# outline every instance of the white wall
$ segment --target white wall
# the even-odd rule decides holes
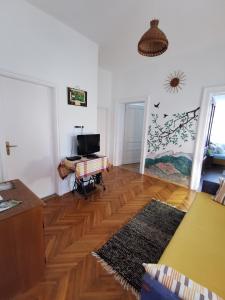
[[[112,104],[112,76],[111,72],[108,71],[101,68],[99,68],[98,75],[98,105],[99,107],[110,108]]]
[[[106,133],[107,137],[106,145],[107,150],[107,154],[109,158],[110,162],[112,162],[113,151],[112,150],[113,144],[112,140],[113,136],[113,131],[112,133],[113,127],[112,121],[113,119],[113,114],[112,93],[112,76],[111,72],[108,71],[101,68],[99,68],[98,77],[98,102],[99,112],[104,110],[107,116],[107,125],[106,123],[107,131]]]
[[[98,46],[80,34],[67,27],[55,19],[35,8],[23,0],[1,0],[0,19],[0,35],[1,39],[0,56],[0,68],[10,71],[52,82],[58,86],[58,96],[60,155],[61,158],[71,154],[71,139],[75,132],[72,126],[79,125],[84,125],[84,132],[95,132],[97,125],[97,107],[98,53]],[[68,86],[81,88],[87,90],[88,94],[88,108],[67,105],[67,93],[66,89]],[[60,189],[61,193],[68,192],[68,187],[67,182],[63,182]]]
[[[202,95],[203,87],[219,85],[224,85],[225,81],[225,58],[224,54],[225,48],[225,44],[222,44],[218,47],[212,45],[203,52],[193,52],[195,51],[178,56],[174,56],[166,53],[160,57],[154,58],[150,58],[142,57],[146,64],[133,68],[132,67],[128,70],[114,72],[113,77],[113,102],[115,103],[125,98],[134,97],[139,97],[145,95],[149,95],[151,98],[151,112],[154,104],[160,102],[160,110],[169,114],[187,111],[199,106]],[[172,72],[179,70],[184,72],[187,78],[186,83],[182,91],[176,94],[171,94],[166,91],[163,86],[168,75]],[[194,149],[194,142],[185,143],[181,150],[171,147],[171,150],[193,153]]]

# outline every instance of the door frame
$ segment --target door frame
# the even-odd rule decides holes
[[[125,110],[126,104],[138,103],[139,102],[144,103],[144,118],[143,123],[142,142],[141,153],[140,164],[140,168],[139,172],[144,175],[145,164],[145,160],[147,149],[147,138],[149,121],[150,107],[151,101],[150,96],[139,96],[137,97],[133,97],[120,99],[116,104],[115,108],[114,127],[114,133],[115,131],[114,137],[113,160],[113,165],[118,166],[122,164],[123,155],[124,135],[124,130]]]
[[[53,159],[55,168],[56,168],[60,158],[60,147],[59,124],[59,107],[58,100],[59,102],[58,91],[58,86],[51,82],[25,75],[5,70],[0,68],[0,77],[4,77],[6,78],[13,79],[25,82],[43,86],[51,89],[52,93],[51,94],[51,100],[53,103],[53,115],[52,113],[53,121],[52,119],[53,125],[53,142],[54,148]],[[4,180],[6,172],[6,168],[5,155],[4,147],[0,147],[0,181]],[[55,192],[60,195],[60,184],[59,179],[55,171],[54,174],[54,178]],[[0,143],[3,145],[4,141],[0,139]],[[2,128],[1,123],[1,117],[0,120],[0,128]]]
[[[225,94],[225,85],[223,86],[207,87],[203,89],[202,93],[199,119],[197,131],[195,146],[193,158],[192,170],[190,188],[193,190],[198,190],[200,182],[201,176],[202,167],[204,152],[204,150],[206,139],[211,109],[211,100],[213,96],[222,95],[220,94]]]

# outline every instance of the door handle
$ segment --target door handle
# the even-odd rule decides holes
[[[6,144],[6,151],[7,155],[10,155],[10,148],[13,148],[18,146],[16,145],[10,145],[10,143],[8,141],[4,144]]]

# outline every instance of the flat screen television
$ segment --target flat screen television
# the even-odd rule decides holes
[[[78,155],[84,155],[82,156],[93,154],[100,151],[100,134],[87,134],[85,135],[77,135],[77,151]]]

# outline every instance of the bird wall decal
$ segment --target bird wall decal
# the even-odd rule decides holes
[[[158,104],[154,104],[155,109],[156,108],[159,108],[160,102]]]

